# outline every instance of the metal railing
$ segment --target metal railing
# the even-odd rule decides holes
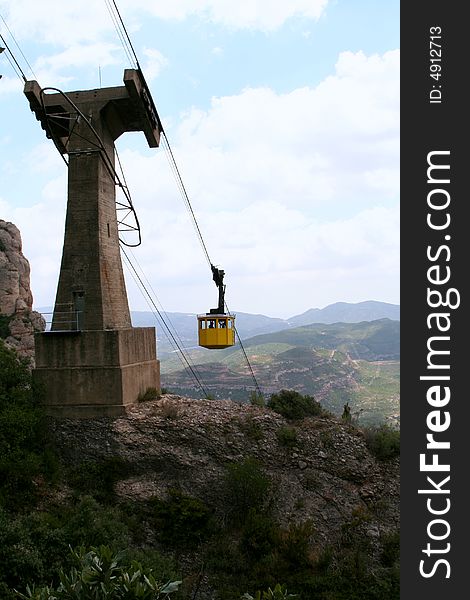
[[[69,311],[62,311],[44,312],[40,313],[45,320],[46,326],[45,331],[47,332],[51,331],[55,332],[68,331],[82,331],[82,319],[83,311],[75,311],[71,310]],[[55,329],[51,329],[53,325]]]

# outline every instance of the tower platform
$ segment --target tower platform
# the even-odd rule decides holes
[[[44,402],[47,415],[74,418],[78,417],[89,418],[104,416],[118,416],[125,413],[127,407],[138,402],[139,395],[145,393],[148,388],[160,389],[160,363],[156,358],[156,348],[155,329],[151,327],[114,330],[88,331],[63,331],[39,333],[35,335],[36,353],[36,367],[33,373],[34,381],[47,392]]]

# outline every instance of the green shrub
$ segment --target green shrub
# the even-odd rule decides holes
[[[27,582],[42,585],[53,582],[58,584],[58,575],[60,568],[68,569],[72,567],[71,557],[69,546],[92,546],[106,544],[115,550],[125,547],[132,547],[135,530],[143,525],[134,523],[131,518],[116,507],[103,506],[91,497],[83,497],[77,502],[56,505],[51,503],[48,512],[35,511],[17,516],[0,509],[0,591],[2,582],[8,589],[15,588],[23,591]],[[168,561],[159,560],[158,552],[147,550],[145,554],[145,562],[140,552],[129,550],[129,556],[150,565],[150,561],[159,567],[166,564],[167,568],[161,571],[167,576],[174,573]]]
[[[381,564],[385,567],[393,567],[398,562],[400,554],[400,537],[399,532],[395,531],[384,536],[382,541],[382,545]]]
[[[383,461],[392,459],[400,455],[400,432],[385,424],[378,427],[371,427],[364,430],[365,437],[367,446],[372,454],[378,459]]]
[[[283,426],[276,431],[276,436],[280,445],[291,448],[296,445],[298,440],[297,435],[297,430],[291,427]]]
[[[144,402],[154,400],[160,398],[160,395],[158,391],[155,387],[148,387],[145,392],[139,394],[138,398],[138,402]]]
[[[309,566],[310,562],[309,554],[310,546],[310,539],[314,531],[313,523],[310,519],[300,524],[291,523],[288,529],[283,532],[280,549],[283,560],[287,562],[288,566],[288,570],[294,570]]]
[[[241,541],[241,549],[252,558],[258,559],[269,554],[275,550],[280,541],[279,528],[268,512],[259,512],[255,509],[250,509],[243,527]]]
[[[250,404],[254,406],[263,407],[265,406],[265,400],[263,394],[259,392],[253,391],[251,392],[250,393]]]
[[[16,519],[9,513],[0,508],[0,588],[11,589],[20,585],[25,581],[30,580],[41,580],[44,574],[44,566],[40,550],[32,541],[30,532],[20,519]]]
[[[97,461],[87,461],[73,467],[69,470],[67,478],[70,485],[81,494],[86,494],[92,496],[101,502],[111,502],[114,498],[114,487],[116,482],[127,477],[131,471],[131,465],[119,456],[113,456]]]
[[[309,416],[323,416],[325,413],[320,404],[311,396],[307,395],[303,395],[294,390],[282,390],[276,394],[272,394],[268,403],[268,407],[289,420],[299,420]]]
[[[181,581],[162,583],[155,575],[151,569],[146,569],[136,561],[129,563],[126,559],[126,552],[115,554],[112,549],[106,546],[87,550],[83,547],[72,552],[73,559],[75,564],[69,571],[61,570],[60,575],[60,583],[56,589],[46,587],[40,588],[28,587],[26,593],[18,593],[18,597],[24,600],[69,600],[73,598],[77,600],[102,600],[122,598],[129,600],[157,600],[168,597],[173,593],[177,591]]]
[[[263,437],[263,430],[261,424],[250,416],[249,415],[246,419],[240,422],[240,427],[245,435],[250,439],[254,441],[260,441]]]
[[[273,590],[269,587],[267,591],[257,591],[254,597],[249,594],[250,593],[245,593],[241,598],[241,600],[286,600],[299,598],[300,596],[288,593],[286,586],[282,586],[277,583]]]
[[[90,496],[84,496],[75,504],[60,508],[59,519],[59,524],[62,534],[71,546],[77,546],[81,545],[94,546],[106,544],[115,548],[128,546],[131,538],[131,533],[122,512],[117,507],[103,506]]]
[[[181,491],[177,489],[168,489],[168,499],[164,500],[154,499],[152,503],[162,542],[174,546],[192,546],[207,538],[211,530],[211,511],[204,502],[199,499],[186,495]]]
[[[225,484],[227,499],[227,506],[232,518],[238,522],[243,522],[251,509],[259,509],[266,503],[271,486],[270,478],[264,473],[258,461],[250,457],[241,462],[230,464],[227,468],[227,472],[225,478]]]
[[[11,320],[11,317],[6,315],[0,315],[0,339],[4,339],[10,336],[11,334],[9,325]],[[0,243],[1,245],[1,241],[0,239]],[[1,251],[1,246],[0,249]]]
[[[0,341],[0,505],[13,508],[20,508],[26,504],[34,502],[37,486],[34,485],[34,478],[41,474],[51,475],[54,470],[53,452],[46,438],[46,425],[37,390],[34,389],[30,372],[25,361],[21,359]]]

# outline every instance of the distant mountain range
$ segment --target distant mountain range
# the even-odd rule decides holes
[[[259,335],[272,333],[305,325],[320,323],[330,324],[339,322],[348,323],[353,323],[376,320],[385,318],[396,321],[400,321],[400,306],[376,301],[365,301],[357,304],[340,302],[329,305],[323,309],[315,308],[287,319],[269,317],[261,314],[253,314],[241,312],[236,312],[236,324],[238,333],[243,340]],[[166,315],[183,342],[190,347],[197,345],[197,326],[195,314],[172,312],[168,312]],[[132,312],[132,321],[134,326],[156,326],[161,329],[154,315],[150,312]],[[165,334],[160,330],[158,334],[160,349],[163,352],[169,349]]]
[[[399,420],[399,392],[400,306],[372,300],[355,304],[339,302],[320,309],[312,309],[288,319],[273,318],[263,315],[236,313],[237,329],[257,378],[266,396],[283,388],[313,394],[328,409],[340,415],[345,403],[349,402],[355,414],[360,414],[362,422],[373,423]],[[200,348],[197,344],[197,323],[195,314],[169,312],[165,317],[170,327],[176,331],[207,391],[215,397],[247,402],[253,381],[240,345],[217,351]],[[200,390],[189,373],[183,369],[182,359],[169,342],[161,325],[152,312],[132,312],[133,326],[157,326],[158,356],[161,361],[162,385],[171,391],[191,397],[200,397]],[[52,309],[39,309],[41,313]]]
[[[349,402],[354,414],[360,415],[363,423],[379,423],[387,420],[396,423],[399,418],[399,378],[400,322],[388,319],[355,323],[312,324],[256,336],[244,340],[244,348],[257,379],[266,397],[282,389],[294,389],[302,393],[313,394],[326,408],[340,415],[345,403]],[[253,383],[244,354],[238,344],[232,348],[216,351],[194,348],[190,353],[191,359],[206,390],[215,397],[247,402]],[[180,358],[176,353],[162,358],[162,385],[177,393],[199,398],[200,393],[190,373],[182,368]]]
[[[272,333],[305,325],[317,323],[329,324],[342,322],[347,323],[355,323],[386,318],[398,322],[400,318],[400,309],[399,305],[375,301],[365,301],[357,303],[336,302],[321,309],[313,308],[287,319],[269,317],[265,315],[236,312],[236,325],[238,333],[243,340],[259,335]],[[170,328],[176,331],[181,341],[185,347],[190,348],[197,346],[197,327],[196,314],[176,312],[168,312],[164,314]],[[131,315],[133,326],[138,327],[153,326],[157,327],[157,332],[160,358],[163,358],[173,350],[164,328],[152,312],[132,311]],[[52,307],[37,308],[41,313],[52,313]]]
[[[364,321],[371,321],[385,318],[398,321],[400,320],[400,306],[392,304],[374,301],[365,301],[358,303],[353,303],[339,302],[329,305],[322,309],[310,309],[300,315],[292,317],[288,321],[291,327],[296,327],[316,323],[352,323]]]

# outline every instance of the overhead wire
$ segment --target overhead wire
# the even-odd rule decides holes
[[[10,35],[24,60],[36,80],[37,78],[31,66],[16,40],[14,35],[10,29],[7,23],[2,15],[0,15],[0,17]],[[23,75],[24,77],[24,72]]]
[[[127,31],[127,29],[120,13],[119,9],[115,0],[112,0],[113,5],[122,28],[130,50],[134,58],[135,62],[135,66],[140,70],[138,58],[130,37]]]
[[[120,205],[131,212],[136,222],[136,228],[129,226],[131,230],[139,231],[139,244],[132,245],[120,240],[123,245],[130,246],[140,245],[141,240],[139,222],[135,211],[119,157],[115,148],[116,154],[124,183],[121,180],[98,134],[92,124],[67,95],[59,89],[49,87],[41,89],[41,100],[44,114],[47,122],[48,116],[44,102],[44,93],[49,89],[61,94],[87,123],[99,143],[95,143],[91,140],[86,140],[91,144],[97,146],[107,169],[115,182],[122,190],[129,205]],[[193,224],[209,266],[213,266],[203,237],[173,152],[167,136],[159,119],[158,119],[163,139],[163,145],[180,193],[192,219]],[[115,0],[108,0],[104,0],[128,59],[137,67],[144,83],[145,79],[141,70],[136,52]],[[191,364],[159,311],[146,287],[123,248],[123,252],[136,276],[163,323],[173,341],[176,345],[188,368],[203,392],[207,397],[207,392]],[[0,34],[0,38],[8,51],[7,58],[15,73],[22,81],[26,82],[27,78],[22,68],[2,34]],[[237,329],[233,326],[257,390],[262,395],[259,385]],[[3,17],[0,15],[15,44],[32,73],[36,77],[32,68]],[[60,148],[49,123],[48,125],[50,136],[64,161],[68,164]],[[113,15],[113,6],[116,13]],[[230,314],[227,304],[227,312]]]
[[[252,378],[255,384],[256,389],[258,394],[263,398],[263,393],[259,385],[253,369],[250,361],[246,352],[244,345],[240,336],[237,329],[234,320],[233,325],[234,330],[239,342],[242,352],[244,356],[250,372]],[[225,306],[228,314],[231,314],[228,306],[225,301]]]
[[[12,67],[15,73],[20,79],[22,82],[26,82],[27,80],[23,70],[15,57],[6,40],[0,32],[0,38],[5,46],[6,50],[8,51],[6,55],[7,59]],[[13,64],[12,62],[13,59]]]
[[[165,132],[163,131],[164,148],[167,152],[167,157],[169,161],[185,204],[190,214],[195,229],[204,253],[209,265],[212,266],[213,264],[211,260],[198,223],[193,209],[185,186],[168,139]]]
[[[183,369],[188,372],[191,377],[192,375],[184,361],[182,357],[181,350],[176,346],[171,337],[167,331],[165,327],[165,323],[155,310],[150,302],[148,297],[140,285],[140,283],[132,268],[131,263],[129,262],[127,257],[124,257],[124,264],[134,281],[137,287],[141,293],[145,300],[151,312],[164,334],[173,350],[176,354],[182,365]],[[195,380],[197,386],[199,386],[197,380]]]
[[[211,260],[199,225],[185,186],[168,138],[160,121],[161,133],[163,140],[163,145],[173,174],[176,180],[178,188],[185,204],[190,214],[194,228],[198,237],[206,259],[212,270],[213,264]],[[145,81],[138,59],[137,55],[126,27],[117,5],[116,0],[112,0],[116,13],[129,46],[135,60],[136,65],[145,84]],[[258,393],[262,396],[261,389],[259,385],[240,336],[235,326],[234,328],[235,332],[238,339],[253,380]],[[230,313],[226,304],[228,314]]]
[[[77,117],[82,118],[93,134],[98,143],[95,142],[77,133],[76,135],[93,145],[100,151],[100,155],[108,172],[114,183],[122,190],[128,204],[127,206],[121,203],[121,207],[128,210],[128,214],[123,218],[127,218],[131,213],[135,221],[135,226],[119,221],[119,224],[126,226],[125,231],[136,231],[138,235],[138,243],[132,244],[120,239],[123,244],[129,247],[135,247],[141,244],[141,240],[140,225],[124,175],[118,154],[118,161],[124,181],[123,182],[115,168],[114,163],[109,155],[99,134],[93,125],[87,117],[70,98],[67,94],[55,87],[41,88],[40,94],[43,112],[45,116],[51,138],[56,146],[64,161],[68,165],[67,161],[63,155],[50,125],[50,120],[46,108],[44,100],[45,92],[50,90],[60,94],[66,100],[76,113]],[[117,155],[117,150],[114,144],[114,150]]]
[[[160,312],[137,270],[129,258],[125,249],[121,247],[121,249],[131,268],[138,280],[142,288],[145,292],[149,300],[159,316],[166,329],[176,346],[180,351],[182,357],[193,377],[206,398],[208,393],[185,354],[179,345],[174,335]]]
[[[120,40],[127,58],[129,61],[130,65],[135,66],[135,59],[131,56],[131,52],[129,48],[128,44],[126,44],[126,40],[121,28],[120,28],[118,19],[115,14],[112,6],[110,0],[104,0],[109,14],[112,20],[117,34]]]
[[[148,287],[153,294],[156,300],[160,306],[161,310],[172,329],[180,345],[184,351],[187,355],[188,362],[190,362],[194,370],[202,381],[202,377],[196,365],[193,363],[188,351],[180,337],[177,330],[168,314],[165,310],[156,293],[151,283],[147,277],[143,269],[138,260],[134,254],[131,249],[129,251],[133,259],[137,266],[140,270],[142,277],[145,280]]]

